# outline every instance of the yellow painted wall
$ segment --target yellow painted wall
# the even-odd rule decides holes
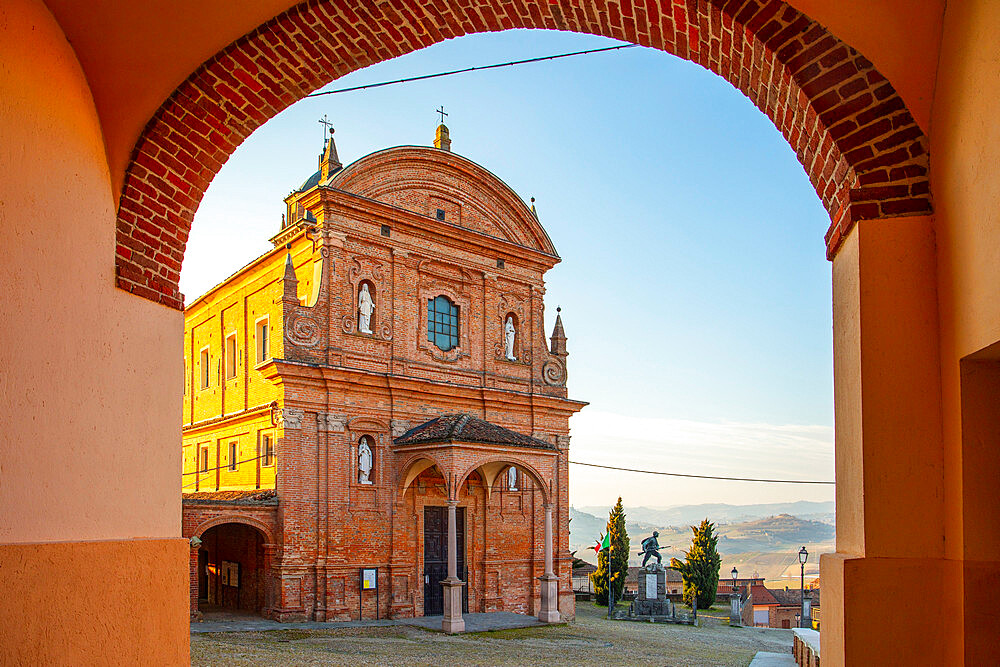
[[[258,488],[257,462],[239,463],[237,471],[230,471],[229,443],[237,442],[239,462],[256,457],[261,434],[270,434],[273,442],[281,431],[272,424],[270,411],[251,415],[247,413],[277,401],[279,408],[283,403],[282,392],[258,371],[256,327],[260,318],[266,317],[269,323],[269,358],[281,358],[283,351],[281,303],[282,285],[286,254],[284,248],[279,248],[253,262],[224,283],[192,302],[185,313],[184,349],[185,387],[182,488],[183,492]],[[313,261],[311,243],[300,239],[292,251],[301,295],[309,295],[312,289]],[[235,374],[229,378],[224,358],[225,340],[235,332],[238,350]],[[274,465],[261,468],[259,488],[273,488],[276,483]],[[207,347],[209,354],[209,387],[202,388],[202,351]],[[209,473],[200,472],[198,454],[204,446],[209,452]],[[213,469],[225,465],[218,473]]]
[[[267,467],[261,459],[259,483],[257,473],[258,461],[249,461],[264,454],[259,447],[263,435],[271,437],[272,449],[276,452],[276,439],[282,430],[272,424],[269,410],[255,416],[228,420],[215,426],[207,426],[186,433],[183,442],[183,492],[238,489],[275,488],[275,467],[273,462]],[[204,472],[197,465],[199,452],[206,447],[209,454],[209,472]],[[235,471],[229,469],[231,462],[229,445],[233,442],[237,443],[237,467]],[[224,466],[217,471],[212,469],[218,466]]]

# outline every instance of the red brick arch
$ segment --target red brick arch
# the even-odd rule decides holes
[[[836,252],[843,236],[856,220],[925,213],[931,210],[926,139],[893,87],[866,58],[805,15],[780,0],[449,0],[388,0],[360,5],[324,0],[297,5],[223,49],[183,82],[150,120],[135,146],[120,199],[117,224],[116,274],[118,287],[154,301],[181,309],[178,279],[191,222],[205,189],[231,153],[257,127],[311,91],[351,71],[463,34],[518,28],[544,28],[602,35],[655,48],[698,63],[729,81],[773,121],[797,155],[833,221],[827,236],[828,256]]]
[[[240,524],[247,525],[254,528],[263,535],[265,544],[275,544],[274,532],[271,527],[264,522],[256,518],[244,515],[237,514],[214,517],[203,522],[194,530],[193,535],[201,538],[206,531],[214,527],[226,524]]]
[[[508,454],[502,454],[481,458],[471,465],[458,477],[459,482],[456,488],[460,489],[468,480],[470,476],[484,465],[490,463],[500,463],[509,466],[515,466],[527,475],[541,492],[543,499],[543,504],[547,504],[551,501],[548,487],[541,473],[533,466],[521,459],[512,457]]]

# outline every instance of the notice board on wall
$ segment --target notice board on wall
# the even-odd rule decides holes
[[[226,561],[222,561],[220,569],[221,580],[223,585],[237,588],[239,587],[240,573],[240,565],[238,562]]]

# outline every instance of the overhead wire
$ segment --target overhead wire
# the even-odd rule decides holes
[[[398,79],[311,93],[305,96],[309,98],[375,88],[472,72],[554,60],[564,58],[631,48],[639,45],[630,43],[608,47],[584,50],[492,64],[481,66],[476,66]],[[575,461],[569,461],[571,464],[618,471],[698,479],[768,483],[807,484],[816,484],[833,485],[835,481],[821,480],[800,480],[753,478],[704,475],[637,469]],[[232,463],[205,470],[184,473],[182,475],[203,474],[231,466]],[[261,459],[263,455],[237,462],[236,465]],[[181,488],[187,488],[193,485],[187,485]]]
[[[749,478],[737,477],[704,475],[637,469],[574,461],[570,460],[569,463],[577,465],[620,471],[659,475],[688,478],[730,481],[799,484],[816,484],[833,485],[836,481],[820,480],[802,480],[780,479]]]
[[[475,66],[429,74],[410,77],[325,91],[318,91],[304,96],[309,98],[386,86],[409,82],[436,78],[478,71],[553,60],[582,55],[619,50],[636,47],[638,44],[624,44],[615,46],[564,53],[480,66]]]

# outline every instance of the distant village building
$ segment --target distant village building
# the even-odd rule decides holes
[[[447,128],[440,125],[434,148],[406,146],[381,150],[343,167],[330,132],[316,172],[286,198],[282,227],[271,240],[274,248],[186,307],[184,332],[183,531],[191,540],[191,610],[223,608],[250,610],[278,620],[338,620],[451,614],[454,630],[461,613],[501,610],[535,614],[547,622],[575,616],[568,536],[568,418],[586,404],[567,398],[567,342],[559,314],[549,342],[544,333],[544,276],[560,259],[534,211],[488,170],[451,151]]]
[[[728,598],[733,592],[735,586],[738,591],[745,595],[749,587],[758,586],[764,586],[764,577],[759,576],[755,573],[753,576],[745,578],[737,578],[735,581],[731,578],[725,578],[725,572],[720,572],[720,577],[717,586],[717,597],[724,596]]]
[[[801,613],[802,591],[798,589],[770,589],[760,585],[751,586],[754,625],[759,626],[777,628],[791,628],[800,627],[799,622]],[[805,593],[810,603],[809,617],[811,626],[819,623],[820,589],[807,589]]]

